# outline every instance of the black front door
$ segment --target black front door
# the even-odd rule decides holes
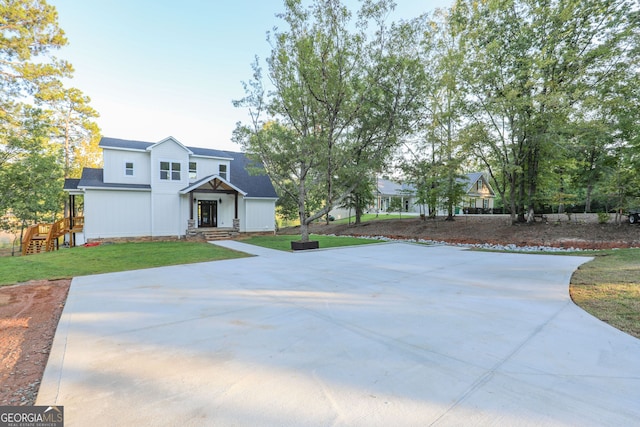
[[[217,227],[217,201],[213,200],[198,200],[198,227]]]

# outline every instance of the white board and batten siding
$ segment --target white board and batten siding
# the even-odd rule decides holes
[[[246,197],[244,199],[244,206],[240,213],[240,231],[245,232],[258,232],[273,231],[275,227],[275,219],[274,214],[276,199],[254,198]]]
[[[148,153],[142,152],[137,152],[129,150],[118,150],[106,149],[103,151],[104,177],[104,183],[111,183],[138,184],[150,185],[150,166]],[[131,176],[126,174],[126,163],[131,163],[133,167]]]
[[[186,227],[181,227],[180,221],[184,213],[183,203],[177,195],[180,190],[189,184],[188,171],[189,152],[184,147],[169,140],[153,146],[150,150],[151,176],[151,183],[153,190],[151,195],[150,224],[151,236],[177,236],[184,235]],[[160,162],[180,163],[180,180],[174,180],[171,168],[168,173],[168,179],[161,179]]]
[[[174,194],[152,193],[152,209],[151,213],[152,231],[151,236],[179,236],[185,233],[184,227],[180,227],[179,220],[181,217],[181,204],[178,197]]]
[[[100,239],[118,237],[141,237],[151,235],[151,195],[150,191],[93,190],[85,192],[85,218],[84,233],[86,239]]]

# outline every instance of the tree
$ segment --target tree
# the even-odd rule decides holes
[[[428,160],[413,158],[403,164],[403,171],[409,183],[413,184],[415,191],[415,201],[420,207],[420,212],[425,217],[436,218],[440,196],[439,192],[440,184],[439,172],[436,172],[437,167],[434,162]],[[424,210],[428,208],[428,212]]]
[[[249,108],[251,123],[247,125],[238,124],[233,138],[262,164],[276,186],[297,200],[301,229],[301,241],[308,241],[308,225],[338,205],[359,186],[358,180],[352,180],[350,185],[342,185],[355,175],[354,170],[366,171],[379,170],[387,155],[415,116],[415,101],[421,92],[418,85],[422,77],[418,62],[404,55],[411,47],[411,25],[385,26],[384,17],[393,5],[387,0],[365,1],[358,13],[355,28],[351,20],[352,14],[337,0],[317,0],[306,10],[299,0],[286,0],[286,11],[281,15],[288,27],[287,32],[275,32],[271,37],[272,51],[268,61],[268,78],[275,89],[267,96],[261,81],[261,69],[257,61],[253,64],[254,80],[244,85],[247,96],[233,105]],[[377,25],[374,37],[368,42],[367,25],[372,22]],[[313,205],[321,193],[323,202],[316,210]],[[283,184],[294,182],[295,189]]]
[[[418,40],[421,50],[420,55],[422,67],[431,78],[422,98],[422,119],[420,123],[421,137],[410,151],[411,155],[406,162],[405,170],[410,172],[411,181],[415,183],[422,203],[429,201],[430,215],[435,215],[438,206],[444,206],[447,211],[447,220],[453,220],[455,208],[460,201],[463,193],[460,170],[463,159],[461,147],[460,133],[465,124],[464,109],[464,94],[462,90],[461,71],[464,58],[464,42],[450,13],[443,10],[437,10],[432,17],[423,17],[418,20],[423,28],[424,36]]]
[[[392,196],[387,211],[390,212],[397,212],[401,215],[403,208],[402,198],[399,196]]]
[[[95,163],[98,126],[90,120],[98,114],[88,105],[89,99],[77,89],[64,89],[61,80],[72,75],[72,67],[68,62],[57,59],[51,52],[67,44],[64,33],[58,25],[56,9],[44,0],[14,0],[0,2],[0,213],[10,212],[21,219],[23,224],[40,221],[46,218],[52,219],[60,207],[62,182],[59,175],[62,169],[65,177],[72,176],[72,164],[75,159]],[[64,168],[61,168],[63,152],[51,141],[60,135],[64,141]],[[51,111],[30,106],[35,100],[42,108],[46,101],[53,102]]]
[[[98,112],[89,105],[91,99],[76,88],[64,88],[60,82],[56,82],[40,93],[37,98],[40,103],[50,107],[56,131],[55,139],[60,141],[64,149],[64,165],[65,179],[74,175],[78,177],[83,167],[93,166],[96,161],[97,144],[99,140],[99,128],[93,120],[99,116]],[[71,168],[75,164],[75,171]]]
[[[340,207],[353,210],[355,214],[355,224],[361,224],[362,216],[367,207],[373,204],[376,199],[375,193],[376,189],[375,180],[374,178],[368,178],[366,173],[364,176],[357,175],[352,177],[352,179],[347,179],[343,178],[345,186],[351,189],[351,192],[344,198]],[[355,188],[352,183],[355,182]]]
[[[476,154],[489,162],[495,180],[501,179],[506,187],[503,195],[509,204],[512,217],[532,221],[536,204],[540,203],[542,175],[555,171],[554,163],[563,150],[558,149],[566,139],[567,125],[590,93],[601,92],[611,83],[609,77],[634,67],[637,62],[631,47],[637,26],[638,14],[629,1],[572,0],[562,1],[520,0],[496,0],[484,2],[459,0],[453,8],[469,46],[465,70],[470,114],[476,126],[475,134],[484,136],[470,145]]]
[[[70,76],[72,69],[70,64],[49,55],[50,51],[66,45],[67,41],[62,30],[58,27],[57,13],[54,7],[47,4],[45,0],[17,0],[13,1],[3,1],[0,5],[0,29],[2,37],[0,37],[0,121],[7,122],[11,118],[10,114],[25,96],[35,95],[63,76]]]
[[[46,113],[41,110],[25,107],[21,119],[8,139],[7,147],[4,152],[12,155],[4,157],[0,169],[0,213],[10,212],[13,217],[18,219],[21,228],[28,224],[54,219],[62,204],[61,196],[63,171],[59,161],[60,152],[49,143],[51,126]],[[2,227],[7,228],[9,224],[5,223]]]

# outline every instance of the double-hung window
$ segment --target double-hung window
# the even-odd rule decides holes
[[[227,180],[227,165],[225,164],[220,164],[219,167],[219,176],[224,179]]]
[[[197,163],[195,162],[189,162],[189,179],[191,180],[195,180],[197,177]]]
[[[133,162],[125,162],[125,176],[134,176],[134,166]]]
[[[160,164],[160,180],[168,180],[179,181],[181,178],[180,174],[181,166],[179,162],[175,162],[161,161]]]

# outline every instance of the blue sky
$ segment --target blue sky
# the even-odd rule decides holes
[[[68,83],[92,98],[91,104],[101,115],[98,122],[104,136],[153,142],[172,135],[186,145],[239,151],[240,147],[231,142],[231,134],[236,122],[246,120],[246,111],[232,107],[232,100],[244,97],[241,82],[251,78],[250,64],[256,54],[262,61],[269,55],[270,47],[266,40],[266,32],[283,23],[274,15],[284,10],[282,0],[184,0],[180,2],[161,0],[48,0],[58,9],[60,27],[67,33],[70,45],[53,54],[71,62],[75,69],[74,78]],[[405,19],[451,5],[454,0],[396,0],[398,4],[391,20]],[[349,0],[347,4],[359,5],[356,1]]]

